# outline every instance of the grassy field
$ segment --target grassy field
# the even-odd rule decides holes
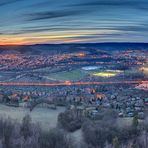
[[[75,70],[69,71],[64,71],[56,73],[49,74],[47,77],[49,79],[60,80],[58,81],[62,80],[60,81],[72,80],[70,81],[75,80],[79,80],[83,78],[88,74],[86,73],[82,70],[78,69]]]
[[[103,71],[105,72],[98,72],[93,74],[94,76],[105,77],[113,77],[117,75],[117,74],[113,72],[109,72]]]
[[[7,118],[9,117],[13,119],[19,121],[17,122],[21,122],[23,118],[26,114],[29,114],[31,116],[33,124],[34,123],[39,123],[44,130],[44,128],[46,129],[55,128],[57,124],[57,120],[58,114],[64,111],[65,109],[63,107],[59,107],[55,110],[50,109],[46,108],[36,108],[31,112],[30,113],[29,109],[25,108],[18,107],[18,108],[6,106],[4,105],[0,105],[0,118],[2,117]]]
[[[76,69],[77,70],[68,71],[64,71],[56,73],[49,74],[49,75],[45,77],[48,79],[62,81],[70,80],[71,81],[80,80],[86,76],[91,75],[91,76],[106,77],[112,77],[117,75],[121,73],[121,70],[120,72],[118,71],[111,71],[111,70],[109,71],[105,70],[107,71],[95,70],[88,70]]]
[[[112,70],[93,70],[91,71],[87,71],[87,73],[93,76],[104,77],[112,77],[116,76],[121,73],[122,73],[122,71]]]
[[[128,118],[118,118],[117,123],[118,126],[121,127],[127,127],[133,124],[132,123],[133,118],[126,117]]]

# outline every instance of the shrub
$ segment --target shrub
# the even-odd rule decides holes
[[[71,138],[67,136],[67,134],[62,130],[56,128],[54,129],[53,129],[47,132],[42,132],[41,136],[39,141],[40,145],[41,148],[74,148],[74,146],[73,142]]]
[[[59,127],[60,127],[68,131],[72,132],[81,128],[82,124],[82,121],[83,119],[77,115],[77,113],[73,110],[74,111],[68,110],[64,112],[59,114],[58,119],[58,123]]]
[[[114,125],[107,121],[102,120],[98,121],[93,121],[87,120],[89,121],[85,121],[85,123],[83,125],[82,129],[85,141],[90,145],[94,146],[95,147],[104,147],[104,146],[107,140],[110,144],[113,140],[113,138],[115,138],[118,134],[118,129],[114,123]]]
[[[28,115],[27,115],[23,118],[21,128],[21,132],[25,139],[32,135],[32,132],[31,129],[32,131],[31,127],[32,129],[31,125],[32,127],[31,121],[31,117]]]

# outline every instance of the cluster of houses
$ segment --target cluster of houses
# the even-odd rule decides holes
[[[122,93],[121,89],[119,92],[117,91],[112,92],[112,93],[108,91],[103,93],[101,91],[101,93],[95,90],[97,89],[92,89],[88,91],[84,91],[84,89],[80,89],[82,90],[77,90],[66,93],[62,92],[60,94],[52,94],[58,102],[62,102],[63,100],[63,104],[66,104],[67,103],[71,105],[72,104],[77,105],[77,107],[83,109],[83,110],[87,110],[95,116],[97,116],[97,113],[99,113],[99,109],[102,108],[114,109],[115,110],[118,112],[119,117],[134,117],[135,115],[138,116],[139,119],[144,119],[145,117],[145,113],[147,109],[148,103],[148,99],[146,96],[147,93],[145,92],[143,96],[142,94],[143,92],[139,95],[135,93],[134,95],[134,91],[136,90],[124,90]],[[127,94],[126,91],[129,91]]]
[[[51,92],[47,94],[46,92],[22,92],[24,93],[16,92],[9,92],[5,93],[4,91],[0,91],[0,102],[10,106],[15,106],[15,107],[19,106],[23,106],[27,107],[29,103],[30,102],[34,100],[40,99],[46,99],[51,101],[56,102],[56,105],[68,106],[72,105],[76,105],[81,108],[81,109],[86,110],[93,116],[97,116],[97,113],[99,113],[99,109],[102,108],[107,108],[116,110],[118,113],[119,117],[132,117],[136,115],[139,117],[137,118],[143,119],[145,116],[145,111],[147,110],[148,102],[148,97],[144,97],[147,95],[141,96],[143,95],[136,95],[138,94],[133,95],[134,91],[127,90],[123,89],[115,89],[111,90],[108,87],[108,91],[100,92],[99,91],[100,89],[90,87],[86,88],[74,88],[71,87],[67,88],[60,88],[64,90],[59,92],[57,88],[58,94],[56,91]],[[125,92],[128,91],[128,93]]]
[[[111,108],[113,108],[117,110],[118,110],[120,118],[121,117],[132,117],[136,115],[139,117],[137,118],[143,119],[145,116],[144,111],[145,113],[145,104],[144,100],[139,97],[130,97],[132,96],[127,97],[123,96],[125,97],[117,97],[119,96],[112,95],[111,98],[110,105],[111,103]]]

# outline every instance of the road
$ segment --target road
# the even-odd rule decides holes
[[[137,80],[135,81],[115,81],[101,82],[95,81],[97,82],[75,82],[67,81],[63,82],[51,83],[45,83],[39,82],[41,83],[23,82],[0,82],[0,85],[3,86],[40,86],[47,87],[62,86],[69,86],[84,85],[96,85],[111,84],[139,84],[143,83],[148,84],[148,80]]]

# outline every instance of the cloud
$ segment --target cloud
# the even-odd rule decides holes
[[[148,30],[148,28],[146,24],[142,25],[144,24],[139,24],[141,25],[129,26],[120,26],[114,27],[115,29],[121,31],[134,32],[147,32]]]
[[[120,7],[124,8],[123,7],[127,8],[128,7],[138,9],[147,10],[148,8],[148,1],[146,0],[140,0],[142,1],[136,0],[86,0],[88,1],[77,3],[79,4],[74,4],[70,6],[74,7],[72,6],[83,7],[100,7],[104,6],[108,7],[108,8],[112,6],[115,7]]]
[[[94,32],[96,32],[97,33],[92,35],[94,35],[94,37],[95,37],[99,35],[100,36],[109,36],[113,34],[113,35],[117,35],[127,33],[125,34],[130,33],[147,32],[148,30],[146,23],[145,25],[125,26],[120,26],[104,27],[82,27],[78,26],[80,27],[65,26],[61,27],[57,25],[57,27],[55,24],[55,27],[51,26],[40,26],[30,27],[26,27],[22,29],[22,27],[20,30],[12,32],[13,31],[9,32],[11,31],[6,31],[0,34],[7,35],[13,35],[26,34],[31,33],[48,32],[58,32],[56,31],[61,32],[59,31],[64,32],[69,32],[73,31],[80,32],[78,31],[83,32],[81,31],[86,32],[89,30],[90,32],[90,30]],[[113,33],[109,34],[111,33],[100,34],[99,32],[101,31],[104,30],[105,32],[110,31],[114,32]],[[114,30],[115,31],[117,32],[115,34]],[[97,34],[98,31],[99,34]]]
[[[20,0],[0,0],[0,6],[3,6],[14,3]]]
[[[44,1],[43,1],[32,4],[28,6],[26,6],[30,8],[34,7],[38,8],[39,7],[44,7],[49,5],[54,4],[54,1],[48,0]]]
[[[106,33],[108,34],[94,34],[84,35],[76,37],[75,38],[81,39],[95,39],[107,37],[120,36],[121,34],[120,33],[116,33],[112,34]],[[75,39],[73,38],[75,37],[68,37],[70,40],[70,38]]]
[[[61,18],[69,16],[81,15],[82,14],[86,12],[82,10],[76,10],[78,11],[72,10],[58,10],[56,11],[50,11],[40,12],[29,14],[27,14],[27,21],[31,21],[44,20],[57,18]]]
[[[37,27],[27,27],[23,29],[13,31],[9,31],[9,30],[2,33],[5,35],[14,35],[25,34],[32,33],[47,32],[58,32],[56,31],[61,32],[59,31],[64,32],[70,32],[74,31],[78,32],[85,31],[87,32],[89,30],[96,31],[96,32],[100,30],[101,31],[102,29],[107,31],[108,29],[108,31],[111,30],[115,30],[115,28],[107,27],[102,28],[101,26],[101,28],[97,27],[75,27],[65,26],[61,27],[63,26],[59,27],[61,26],[51,27],[49,26],[45,27],[37,26],[39,27],[35,26]]]

